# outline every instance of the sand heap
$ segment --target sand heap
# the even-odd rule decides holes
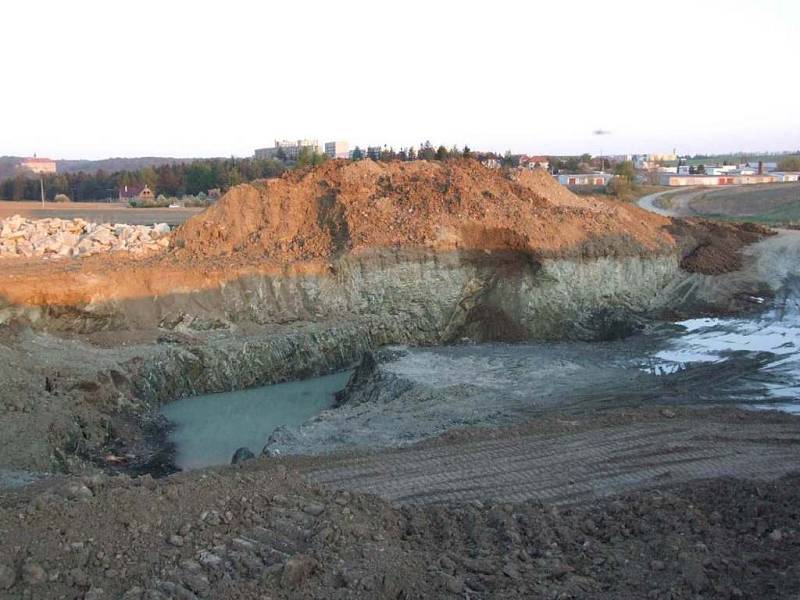
[[[287,262],[328,258],[346,252],[357,252],[370,248],[403,247],[424,247],[436,250],[469,249],[507,249],[533,252],[540,256],[620,256],[675,249],[674,239],[663,228],[670,221],[628,205],[576,196],[543,171],[507,172],[485,168],[475,160],[377,163],[367,160],[358,162],[332,161],[314,169],[289,173],[280,178],[233,188],[213,207],[188,221],[176,232],[174,245],[180,254],[198,258],[229,257]]]

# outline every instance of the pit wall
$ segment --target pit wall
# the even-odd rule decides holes
[[[480,252],[418,253],[385,251],[357,257],[350,256],[331,264],[328,275],[284,276],[251,275],[202,289],[143,299],[97,299],[80,306],[0,306],[0,324],[21,320],[44,330],[87,333],[101,330],[182,329],[198,331],[231,330],[248,323],[260,325],[331,322],[370,322],[370,329],[386,327],[385,339],[418,343],[442,343],[465,337],[473,339],[530,339],[597,338],[591,323],[596,315],[613,308],[639,314],[658,308],[660,291],[680,274],[677,257],[671,255],[575,260],[553,259],[536,260],[529,255],[511,252]]]
[[[426,345],[470,340],[569,339],[599,339],[607,334],[605,313],[612,309],[616,322],[657,311],[664,301],[661,289],[685,275],[680,272],[677,257],[564,260],[535,260],[529,255],[510,253],[383,253],[337,260],[323,276],[250,276],[197,291],[125,301],[99,298],[80,306],[56,307],[0,306],[0,325],[18,322],[42,333],[37,346],[52,354],[52,362],[45,360],[39,373],[52,373],[65,398],[49,405],[54,418],[28,425],[36,432],[40,422],[56,423],[40,436],[49,440],[20,450],[7,464],[16,468],[70,469],[74,458],[78,469],[86,456],[106,456],[106,439],[115,439],[113,452],[127,451],[145,457],[151,449],[140,449],[145,430],[163,433],[158,405],[184,397],[256,387],[282,381],[310,377],[353,366],[370,350],[389,344]],[[0,413],[0,429],[12,430],[27,413]],[[79,407],[80,420],[57,412],[67,405]],[[31,399],[41,394],[42,378],[31,379]],[[114,332],[95,337],[74,334],[104,331]],[[118,331],[120,345],[108,345]],[[82,449],[81,460],[74,457],[78,446]]]
[[[246,388],[317,375],[352,366],[366,351],[388,344],[436,344],[470,339],[475,341],[533,339],[596,339],[605,337],[605,319],[597,319],[611,308],[623,313],[622,318],[658,310],[661,289],[680,274],[674,257],[609,259],[578,261],[548,260],[538,263],[520,256],[429,256],[396,260],[384,255],[367,260],[339,262],[330,277],[296,278],[247,278],[198,295],[158,299],[152,303],[163,326],[182,331],[220,327],[218,331],[203,332],[204,343],[164,347],[138,364],[132,377],[138,397],[159,403],[186,396]],[[256,334],[239,325],[254,322],[264,325]]]

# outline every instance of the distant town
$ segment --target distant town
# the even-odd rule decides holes
[[[233,185],[279,175],[286,170],[316,165],[328,160],[370,160],[377,161],[450,160],[456,158],[472,158],[491,169],[540,169],[549,173],[563,185],[578,191],[625,195],[625,190],[636,185],[673,187],[692,186],[719,186],[800,182],[800,152],[789,152],[719,155],[681,155],[674,151],[667,153],[557,156],[553,155],[498,153],[423,143],[397,150],[389,146],[351,146],[345,139],[321,143],[315,139],[292,140],[275,140],[272,146],[255,149],[251,158],[187,159],[161,158],[108,159],[104,161],[61,161],[40,157],[0,157],[0,200],[85,201],[116,201],[134,206],[202,206],[212,202]]]
[[[711,156],[706,163],[696,157],[678,156],[675,151],[668,154],[634,154],[568,157],[516,155],[471,151],[467,148],[461,151],[457,148],[448,149],[442,145],[436,150],[428,143],[422,144],[419,150],[412,148],[402,148],[397,152],[386,146],[368,146],[365,151],[357,146],[351,150],[347,141],[331,141],[322,145],[316,140],[276,140],[273,146],[254,150],[254,158],[295,161],[305,153],[311,156],[322,153],[329,159],[414,160],[418,158],[439,159],[460,155],[476,158],[485,166],[492,168],[540,168],[552,173],[562,184],[570,187],[583,186],[605,186],[614,177],[619,175],[619,169],[615,170],[620,164],[630,163],[636,172],[635,179],[639,182],[667,186],[703,186],[790,182],[800,181],[800,155],[789,155],[785,164],[792,170],[780,170],[780,161],[748,160],[732,161],[727,158],[716,160]]]

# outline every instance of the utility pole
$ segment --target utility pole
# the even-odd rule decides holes
[[[40,172],[40,180],[41,200],[42,205],[44,208],[45,202],[45,196],[43,184],[43,177]]]

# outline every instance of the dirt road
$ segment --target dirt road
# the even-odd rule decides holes
[[[17,214],[29,218],[54,218],[69,219],[82,218],[90,222],[105,223],[122,223],[136,225],[151,225],[155,223],[166,223],[172,226],[179,225],[192,216],[204,210],[203,208],[145,208],[133,209],[124,204],[116,203],[71,203],[65,204],[47,203],[43,205],[37,202],[16,202],[0,201],[0,220]]]
[[[640,199],[637,203],[641,208],[662,216],[681,217],[700,217],[753,222],[769,226],[781,226],[800,221],[800,184],[788,183],[726,186],[717,188],[713,187],[688,187],[651,194]]]
[[[773,226],[796,224],[800,219],[800,183],[780,183],[775,184],[734,186],[718,189],[705,189],[704,192],[691,200],[691,209],[695,214],[741,221],[750,221]]]
[[[688,188],[666,190],[645,196],[639,199],[637,203],[639,207],[662,216],[673,217],[680,217],[697,216],[691,208],[690,203],[698,195],[706,191],[706,188],[686,187]],[[669,194],[669,199],[658,200]]]
[[[720,477],[738,477],[752,479],[776,479],[800,465],[800,418],[777,414],[713,411],[709,412],[680,409],[645,410],[581,417],[571,420],[555,417],[510,430],[475,430],[462,437],[420,447],[329,461],[305,471],[308,480],[331,487],[375,494],[396,504],[483,501],[518,502],[536,500],[551,504],[580,503],[641,488],[669,486],[693,480]]]

